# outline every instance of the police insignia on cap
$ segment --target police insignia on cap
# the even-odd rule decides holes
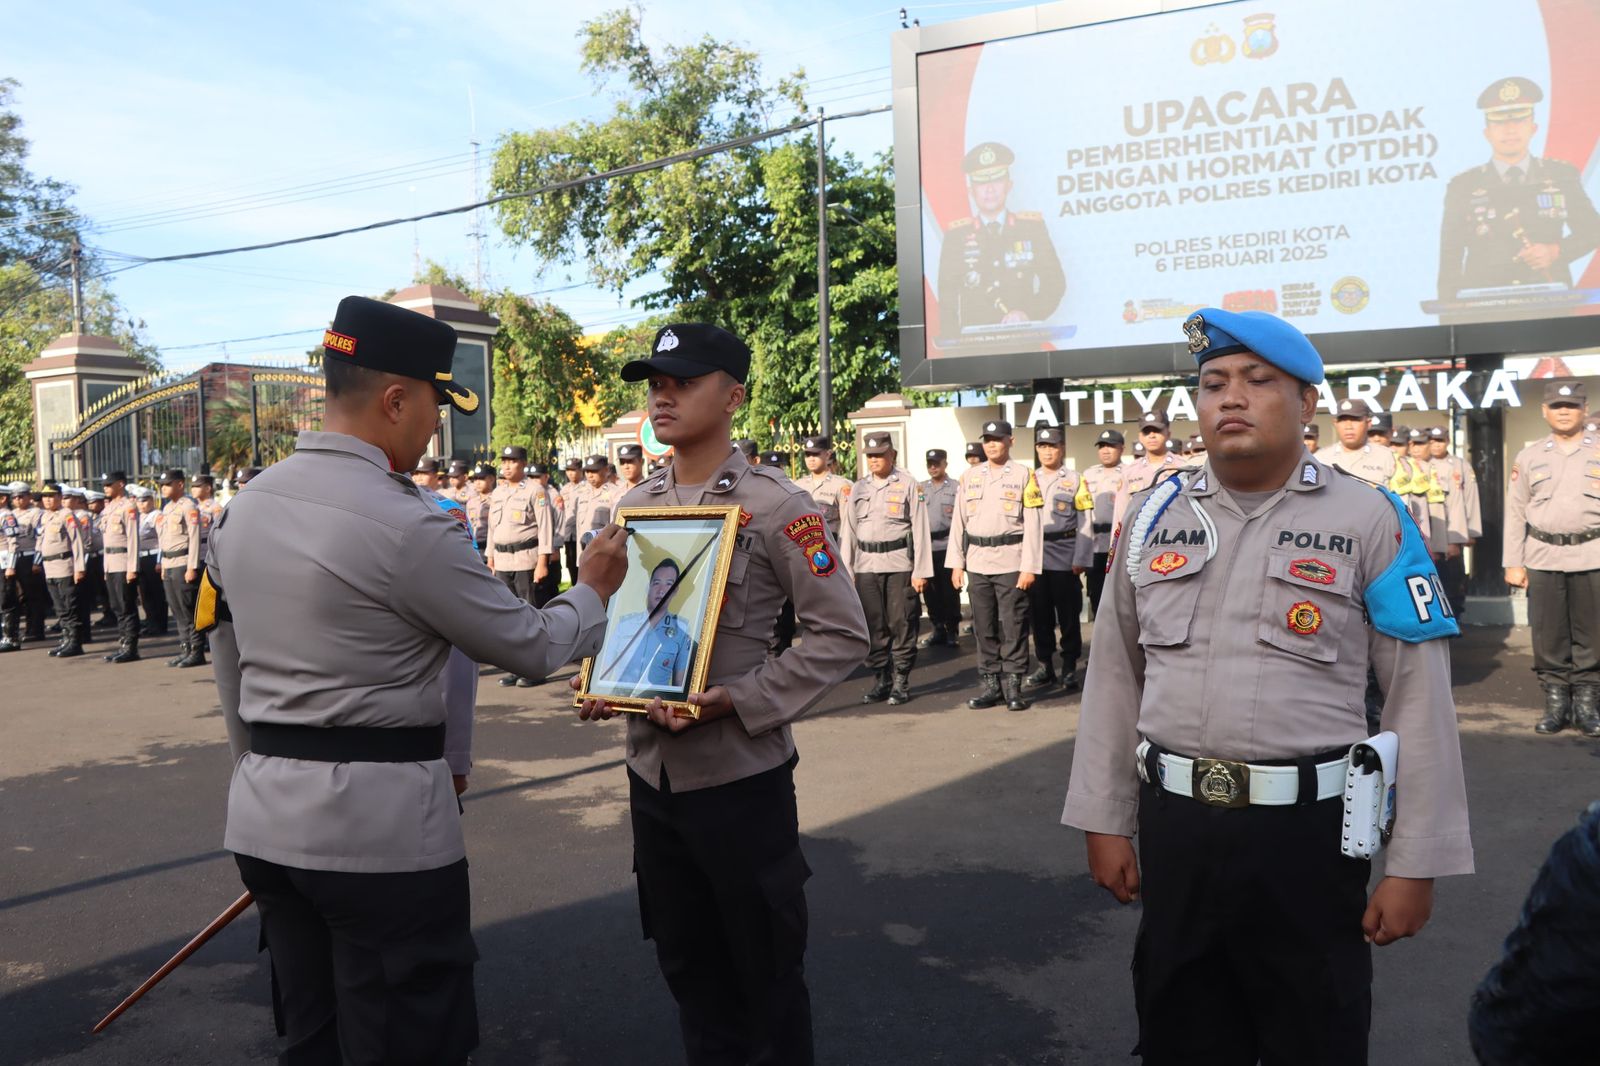
[[[661,352],[670,351],[677,348],[679,344],[679,340],[673,331],[669,329],[664,331],[659,340],[656,349],[657,352]]]
[[[979,162],[985,166],[993,164],[996,158],[996,154],[992,148],[985,147],[979,154]]]
[[[323,347],[333,349],[347,355],[355,354],[356,346],[356,338],[330,330],[325,330],[323,340]]]
[[[1204,321],[1201,315],[1195,315],[1185,321],[1182,327],[1188,339],[1188,351],[1192,354],[1197,354],[1205,350],[1211,343],[1204,331]]]
[[[1566,396],[1572,395],[1572,390],[1570,386],[1563,385],[1557,390],[1559,395]]]
[[[1519,86],[1514,80],[1508,79],[1500,87],[1498,95],[1500,100],[1505,103],[1512,103],[1519,99],[1521,94]]]
[[[997,425],[992,422],[986,424],[985,429],[986,432],[992,432],[997,430]]]

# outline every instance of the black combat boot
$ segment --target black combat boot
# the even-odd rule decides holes
[[[891,671],[887,666],[879,670],[875,684],[860,698],[863,704],[882,702],[889,697],[892,685],[891,680]]]
[[[519,677],[516,682],[517,687],[528,688],[536,687],[545,684],[545,678],[539,678]]]
[[[1031,701],[1024,699],[1022,693],[1023,677],[1019,674],[1005,674],[1002,683],[1007,709],[1011,711],[1020,711],[1028,709],[1031,705]]]
[[[893,683],[888,698],[888,702],[892,707],[908,703],[911,697],[909,691],[909,670],[897,670],[893,674]]]
[[[1600,685],[1587,683],[1573,686],[1573,722],[1587,738],[1600,738]]]
[[[58,642],[58,644],[47,653],[51,657],[59,657],[69,642],[68,638],[63,634]]]
[[[1536,733],[1547,735],[1559,733],[1571,722],[1573,687],[1566,683],[1556,682],[1547,682],[1543,685],[1546,697],[1546,706],[1544,717],[1534,726]]]
[[[1068,693],[1073,693],[1081,691],[1081,684],[1076,674],[1077,666],[1075,661],[1070,663],[1063,661],[1063,672],[1061,677],[1062,691]]]
[[[520,679],[515,675],[508,675],[498,679],[498,684],[503,687],[515,687]]]
[[[973,709],[982,709],[992,707],[1003,701],[998,674],[981,673],[980,678],[982,686],[978,695],[968,700],[967,705]]]
[[[103,656],[103,661],[110,663],[116,660],[120,655],[124,654],[127,648],[126,641],[120,641],[116,650]]]
[[[186,643],[180,642],[177,655],[166,662],[166,667],[180,667],[190,655],[190,646]]]
[[[50,653],[59,658],[77,657],[84,654],[81,642],[74,633],[59,649]]]
[[[190,644],[189,654],[178,664],[179,668],[192,668],[207,665],[207,660],[205,656],[205,649],[198,635]]]
[[[0,619],[0,652],[18,651],[22,650],[21,621],[17,616]]]
[[[918,647],[924,649],[936,646],[945,646],[948,640],[948,634],[944,626],[934,626],[930,635],[919,640]]]
[[[141,657],[138,648],[137,640],[124,644],[117,654],[108,661],[117,664],[140,661]]]
[[[1033,690],[1043,688],[1056,684],[1058,679],[1056,675],[1052,663],[1046,659],[1039,667],[1024,679],[1023,684],[1024,689]]]

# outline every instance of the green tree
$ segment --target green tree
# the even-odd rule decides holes
[[[638,390],[619,381],[620,363],[628,357],[628,342],[614,332],[585,347],[578,323],[555,304],[505,289],[480,291],[439,264],[432,263],[415,279],[418,283],[448,285],[460,290],[501,321],[492,343],[493,419],[492,446],[497,449],[512,443],[528,446],[531,456],[544,456],[560,442],[580,434],[584,428],[579,410],[579,400],[593,404],[604,422],[612,422],[638,398]]]
[[[73,328],[69,253],[81,221],[70,209],[71,186],[32,174],[27,167],[28,142],[21,134],[21,118],[11,109],[17,82],[0,78],[0,470],[29,470],[41,465],[35,453],[30,388],[20,369],[34,359],[47,344]],[[83,318],[85,332],[112,337],[129,353],[153,371],[160,367],[158,352],[143,337],[144,322],[132,319],[105,284],[93,277],[98,266],[93,256],[86,254],[80,265],[85,274]]]
[[[552,264],[584,261],[595,283],[614,288],[645,278],[658,285],[637,302],[647,309],[718,322],[746,338],[755,353],[750,404],[742,411],[737,429],[761,441],[769,425],[817,419],[816,139],[810,134],[753,144],[652,171],[498,204],[496,217],[505,233]],[[750,135],[772,127],[775,113],[806,108],[797,77],[765,87],[756,54],[709,38],[653,50],[645,43],[638,14],[619,9],[586,23],[579,37],[583,68],[601,88],[616,86],[615,103],[608,118],[504,136],[496,150],[492,183],[497,194],[527,189]],[[841,415],[897,384],[892,170],[886,157],[865,164],[847,153],[829,158],[830,246],[834,411]]]

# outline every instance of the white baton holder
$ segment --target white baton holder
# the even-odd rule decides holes
[[[1344,795],[1344,817],[1341,841],[1341,854],[1356,859],[1373,859],[1386,844],[1393,830],[1396,812],[1396,769],[1398,757],[1398,735],[1391,731],[1385,731],[1352,746],[1350,750]]]

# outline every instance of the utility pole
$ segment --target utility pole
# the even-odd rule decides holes
[[[468,234],[471,241],[470,248],[474,263],[474,277],[477,290],[482,293],[485,283],[485,273],[483,243],[482,208],[475,208],[470,216],[471,228]],[[475,104],[471,87],[468,87],[470,130],[470,143],[472,155],[472,187],[471,202],[476,203],[481,199],[479,179],[479,141],[476,133]]]
[[[83,307],[81,262],[82,251],[79,239],[74,233],[70,252],[73,332],[77,334],[83,334]]]
[[[820,397],[819,410],[821,426],[819,432],[830,435],[833,431],[830,352],[830,322],[828,277],[827,188],[825,132],[825,113],[819,107],[817,118],[818,242],[819,388]]]

